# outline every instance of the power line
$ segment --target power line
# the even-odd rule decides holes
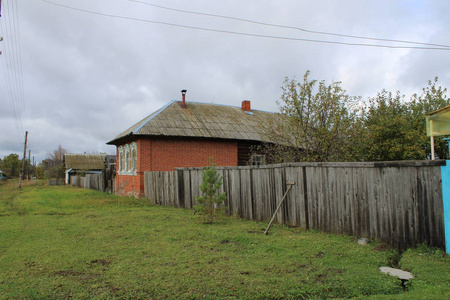
[[[26,111],[25,100],[24,90],[23,77],[23,69],[22,58],[20,38],[20,25],[18,11],[19,11],[17,6],[18,0],[17,0],[13,3],[15,3],[15,10],[16,12],[14,20],[15,20],[14,29],[15,40],[16,50],[15,50],[17,62],[18,81],[19,91],[18,89],[19,94],[19,98],[21,102],[21,108],[24,113]]]
[[[144,19],[115,15],[92,11],[56,3],[46,0],[40,0],[53,5],[86,13],[108,17],[141,22],[164,25],[169,26],[189,29],[212,32],[236,35],[253,37],[273,39],[293,41],[298,41],[320,43],[341,45],[386,48],[397,49],[410,49],[433,50],[450,50],[450,48],[440,47],[405,46],[380,45],[370,44],[353,43],[321,40],[309,39],[290,37],[270,35],[256,34],[218,29],[207,28],[187,25]]]
[[[177,9],[154,4],[142,1],[134,0],[128,0],[128,1],[142,4],[162,9],[184,13],[191,14],[199,15],[218,18],[233,20],[255,24],[273,27],[287,29],[291,29],[309,33],[327,35],[340,37],[378,41],[388,42],[403,43],[419,45],[428,46],[450,48],[449,45],[434,44],[430,43],[418,42],[402,40],[368,37],[327,32],[311,30],[298,27],[270,23],[252,20],[240,18],[207,13]]]
[[[5,79],[4,81],[7,87],[5,98],[9,99],[10,106],[12,110],[14,118],[20,132],[23,132],[24,124],[24,119],[23,117],[25,109],[22,69],[19,36],[19,25],[18,16],[17,1],[6,1],[4,8],[5,15],[0,20],[0,29],[4,37],[2,43],[5,47],[3,52],[0,58],[3,63],[3,72]]]

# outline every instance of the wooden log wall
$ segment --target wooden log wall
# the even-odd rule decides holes
[[[278,223],[326,232],[344,234],[382,241],[401,250],[423,243],[445,249],[443,205],[440,166],[445,165],[445,161],[408,161],[404,162],[360,163],[305,163],[274,165],[255,167],[217,167],[223,178],[223,190],[227,195],[226,206],[230,215],[237,215],[248,220],[269,221],[287,188],[287,182],[295,182],[276,217]],[[169,172],[145,172],[145,196],[157,204],[190,209],[196,204],[195,197],[200,194],[199,188],[202,172],[202,168],[187,168]]]

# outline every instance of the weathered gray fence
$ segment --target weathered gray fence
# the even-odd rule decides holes
[[[115,170],[114,166],[109,166],[104,169],[101,173],[84,173],[82,172],[77,175],[71,175],[69,181],[71,185],[87,189],[91,189],[98,190],[103,192],[114,193],[115,191]]]
[[[84,177],[80,176],[71,176],[71,184],[78,187],[88,189],[92,189],[101,191],[105,191],[104,176],[103,174],[86,174]]]
[[[286,182],[295,182],[276,218],[279,223],[327,232],[346,234],[354,236],[380,240],[402,250],[423,243],[445,249],[443,208],[440,165],[445,165],[445,161],[408,161],[404,162],[361,163],[307,163],[274,165],[258,167],[217,167],[223,178],[222,191],[226,192],[228,198],[225,204],[228,208],[230,214],[252,220],[269,221],[287,188]],[[202,168],[187,168],[169,172],[145,172],[145,193],[147,198],[158,204],[186,208],[191,208],[196,204],[195,197],[200,194],[198,186],[201,182]]]

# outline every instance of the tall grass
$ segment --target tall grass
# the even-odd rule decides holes
[[[400,262],[400,266],[412,271],[418,277],[410,282],[408,292],[404,292],[398,279],[380,273],[378,268],[389,264],[396,252],[376,243],[361,247],[353,237],[333,235],[275,225],[268,236],[263,234],[266,224],[225,217],[212,224],[205,224],[203,219],[191,211],[151,205],[147,200],[122,197],[66,186],[49,186],[37,181],[18,191],[14,182],[0,184],[0,298],[5,299],[159,299],[163,298],[176,299],[224,298],[229,299],[277,299],[378,298],[418,298],[432,294],[437,299],[448,299],[450,295],[448,284],[450,280],[449,259],[439,251],[424,247],[406,252]]]

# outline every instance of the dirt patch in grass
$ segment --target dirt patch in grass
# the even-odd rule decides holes
[[[109,258],[108,260],[104,259],[95,259],[97,260],[93,260],[89,263],[92,265],[98,264],[99,265],[104,266],[108,266],[111,262],[111,261]]]
[[[327,268],[328,271],[333,272],[338,274],[342,274],[343,272],[343,270],[341,269],[331,268]]]
[[[383,244],[376,245],[374,248],[375,251],[383,251],[390,250],[390,247],[388,245],[381,243]]]
[[[321,251],[319,252],[315,255],[315,258],[322,258],[325,254],[325,253]]]
[[[260,234],[264,233],[264,230],[266,229],[263,229],[259,231],[256,230],[248,231],[248,233],[255,234]]]
[[[27,261],[29,262],[25,262],[25,266],[29,268],[32,268],[37,266],[37,263],[33,261]]]

